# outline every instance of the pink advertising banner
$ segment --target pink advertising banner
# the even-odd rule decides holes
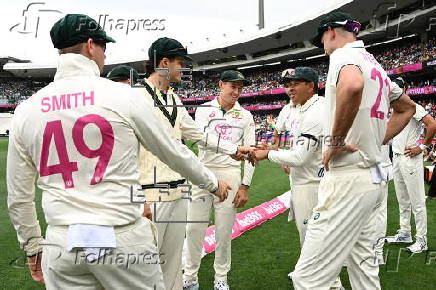
[[[431,94],[436,93],[436,86],[426,86],[428,87],[414,88],[409,88],[406,93],[409,95],[418,95]]]
[[[286,211],[288,207],[278,198],[275,198],[270,201],[264,203],[260,205],[237,214],[232,230],[232,239],[236,238],[245,232]],[[215,226],[213,225],[207,229],[205,238],[203,244],[204,249],[206,253],[210,253],[214,251],[216,246],[215,233]]]

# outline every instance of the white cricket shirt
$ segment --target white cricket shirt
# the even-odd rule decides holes
[[[239,145],[255,145],[255,124],[251,113],[247,110],[242,108],[237,101],[231,110],[225,112],[223,111],[216,98],[204,104],[211,107],[198,107],[195,116],[195,122],[209,135],[213,135],[217,136],[221,139]],[[240,167],[241,162],[233,159],[229,156],[218,152],[206,151],[203,146],[199,144],[199,160],[208,167],[226,167],[231,166]],[[250,186],[254,168],[249,162],[245,161],[244,174],[241,183]]]
[[[361,70],[364,81],[364,87],[362,95],[362,99],[359,110],[351,127],[345,139],[345,143],[357,146],[359,150],[355,152],[343,152],[330,162],[330,167],[356,166],[363,168],[371,167],[382,161],[381,147],[386,131],[386,126],[388,111],[390,103],[401,97],[402,91],[395,82],[391,82],[385,71],[372,55],[365,50],[363,41],[355,41],[335,50],[330,56],[329,72],[327,78],[325,90],[326,98],[326,108],[323,152],[327,149],[331,141],[331,134],[334,121],[336,101],[336,88],[340,72],[343,67],[349,65],[355,65]]]

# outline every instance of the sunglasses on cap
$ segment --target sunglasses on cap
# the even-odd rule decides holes
[[[289,68],[291,69],[287,69],[285,70],[281,73],[281,77],[284,78],[289,75],[294,75],[295,73],[295,69]]]
[[[353,32],[357,35],[359,34],[361,27],[361,23],[357,22],[359,21],[349,20],[346,20],[342,21],[337,21],[325,24],[318,30],[322,31],[326,31],[328,28],[329,27],[343,27],[346,31]]]

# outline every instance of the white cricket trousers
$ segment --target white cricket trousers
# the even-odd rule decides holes
[[[406,157],[406,155],[394,153],[393,161],[394,173],[394,182],[397,199],[399,204],[400,222],[400,231],[411,234],[411,227],[410,220],[412,211],[414,215],[416,227],[416,237],[426,238],[427,234],[427,216],[425,200],[424,175],[423,157],[422,153],[414,157]]]
[[[197,188],[193,189],[192,201],[188,206],[188,221],[209,221],[211,208],[214,207],[215,217],[215,231],[216,245],[214,265],[215,275],[215,280],[220,281],[227,281],[227,274],[230,270],[231,264],[231,239],[232,229],[235,219],[236,209],[232,203],[241,183],[241,172],[240,167],[215,168],[209,167],[210,170],[215,174],[218,179],[224,179],[232,188],[224,202],[219,203],[217,199],[208,191]],[[186,240],[187,244],[186,261],[184,271],[184,278],[187,280],[197,279],[199,269],[201,262],[202,247],[208,223],[188,223],[186,229]]]
[[[375,259],[375,252],[373,247],[376,234],[375,223],[377,215],[376,206],[380,202],[381,192],[381,185],[372,183],[371,175],[369,169],[351,168],[341,169],[331,168],[324,176],[320,183],[318,197],[318,202],[308,223],[305,239],[300,256],[292,276],[295,289],[328,290],[338,276],[343,265],[346,264],[352,289],[381,289],[378,275],[378,264]]]
[[[319,183],[309,183],[311,184],[299,185],[294,185],[291,190],[292,192],[291,196],[292,204],[292,209],[294,214],[296,226],[298,230],[300,239],[300,244],[303,245],[305,237],[307,226],[307,222],[312,213],[313,209],[316,205],[318,200],[318,191]]]
[[[374,246],[376,254],[379,258],[383,256],[383,250],[385,242],[385,239],[387,231],[387,209],[388,187],[389,181],[382,181],[381,186],[381,195],[380,202],[377,206],[377,210],[378,212],[376,222],[376,239],[374,242]]]
[[[185,235],[185,232],[187,216],[187,200],[180,198],[176,200],[165,202],[156,202],[152,203],[153,220],[156,226],[158,233],[158,249],[161,254],[161,265],[165,287],[168,290],[182,290],[183,286],[182,275],[182,252]]]
[[[157,232],[151,221],[141,217],[135,222],[125,226],[115,227],[117,248],[91,262],[86,259],[86,255],[83,249],[74,249],[68,253],[66,249],[68,226],[54,226],[50,225],[47,227],[45,243],[42,256],[42,267],[46,289],[103,289],[107,290],[116,289],[165,289],[163,281],[157,245]]]

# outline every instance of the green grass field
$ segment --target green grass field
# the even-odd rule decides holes
[[[292,284],[287,278],[287,274],[293,269],[299,256],[300,247],[297,231],[294,222],[287,222],[287,213],[283,213],[272,220],[246,233],[232,242],[232,269],[229,275],[229,281],[232,289],[293,289]],[[429,252],[412,256],[400,250],[400,246],[386,246],[385,250],[390,251],[387,265],[380,268],[380,276],[383,289],[407,290],[420,289],[436,289],[436,245],[436,237],[434,233],[436,229],[436,201],[427,201],[428,221],[428,234]],[[24,261],[23,252],[18,248],[15,232],[10,222],[7,210],[7,195],[5,175],[7,147],[7,139],[0,137],[0,258],[0,289],[44,289],[43,285],[32,281]],[[278,166],[268,162],[263,162],[256,169],[250,192],[250,199],[244,209],[251,208],[288,190],[288,181],[287,177]],[[200,284],[202,289],[213,289],[213,262],[214,254],[209,254],[203,260],[199,275]],[[388,234],[395,234],[398,227],[398,206],[395,195],[393,184],[390,184],[388,206]],[[40,203],[41,193],[37,191],[37,206],[39,218],[45,230],[44,220]],[[342,270],[341,276],[345,289],[351,289],[347,277],[346,270]]]

